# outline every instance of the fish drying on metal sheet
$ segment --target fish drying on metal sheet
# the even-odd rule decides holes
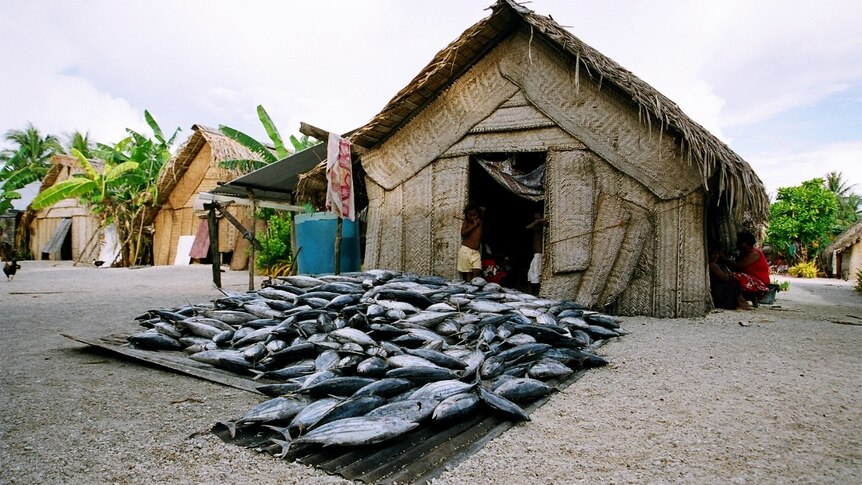
[[[474,413],[478,407],[480,400],[474,393],[463,393],[451,396],[440,402],[435,408],[432,415],[432,419],[437,422],[462,419]]]
[[[256,292],[228,294],[209,305],[190,305],[141,315],[142,326],[177,330],[181,349],[194,352],[194,359],[225,369],[277,382],[258,387],[261,392],[290,399],[302,397],[334,414],[325,419],[334,421],[362,413],[421,421],[428,420],[440,402],[457,395],[437,412],[437,420],[449,420],[469,413],[499,413],[516,420],[530,419],[514,401],[529,403],[554,389],[541,381],[564,378],[574,370],[603,364],[604,359],[584,350],[596,341],[625,333],[621,328],[613,328],[619,319],[588,310],[571,302],[543,299],[479,280],[467,284],[446,279],[375,270],[338,276],[283,278]],[[326,423],[286,425],[282,422],[254,421],[250,426],[270,424],[288,437],[310,432]],[[495,393],[502,390],[509,399]]]

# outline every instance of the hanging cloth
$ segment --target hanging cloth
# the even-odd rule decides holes
[[[536,202],[544,200],[545,163],[544,163],[530,173],[523,174],[515,170],[513,165],[515,160],[514,156],[502,161],[494,161],[484,160],[477,157],[476,160],[483,169],[498,183],[513,193],[523,198]]]

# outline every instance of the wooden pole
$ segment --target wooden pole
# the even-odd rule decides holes
[[[101,225],[100,228],[95,231],[91,236],[87,243],[78,256],[78,257],[73,264],[73,266],[77,266],[83,258],[88,251],[96,236],[102,232]]]
[[[249,285],[248,287],[249,291],[254,290],[255,256],[255,246],[254,242],[256,238],[256,216],[257,204],[254,198],[254,194],[251,189],[247,189],[248,198],[252,202],[250,206],[251,214],[251,226],[250,230],[251,234],[251,238],[249,264]]]
[[[210,243],[210,248],[209,250],[211,259],[213,283],[214,283],[218,289],[222,287],[221,281],[220,254],[218,250],[218,224],[216,216],[216,203],[211,204],[205,204],[204,207],[208,209],[208,228]]]
[[[336,228],[335,240],[334,255],[334,267],[335,275],[340,275],[340,259],[342,232],[342,217],[339,215],[337,219]]]

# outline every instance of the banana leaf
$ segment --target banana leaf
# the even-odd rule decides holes
[[[272,120],[261,104],[257,106],[257,110],[259,118],[265,129],[270,139],[272,140],[276,150],[277,159],[283,159],[290,155],[284,144],[281,136]]]
[[[253,138],[246,134],[237,130],[224,125],[220,125],[219,129],[223,134],[257,154],[265,163],[273,163],[277,161],[277,157],[270,152],[265,146]]]

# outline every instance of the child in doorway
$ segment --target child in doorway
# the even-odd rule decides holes
[[[465,282],[480,275],[481,271],[481,256],[479,250],[481,244],[482,232],[481,208],[475,203],[471,202],[466,205],[464,209],[464,220],[461,227],[461,235],[462,243],[458,251],[457,270],[461,275]]]
[[[543,218],[541,213],[534,213],[534,218],[532,222],[526,226],[526,229],[533,232],[533,258],[530,264],[527,275],[531,288],[532,294],[538,294],[542,270],[543,245],[544,227],[548,225],[547,220]]]

